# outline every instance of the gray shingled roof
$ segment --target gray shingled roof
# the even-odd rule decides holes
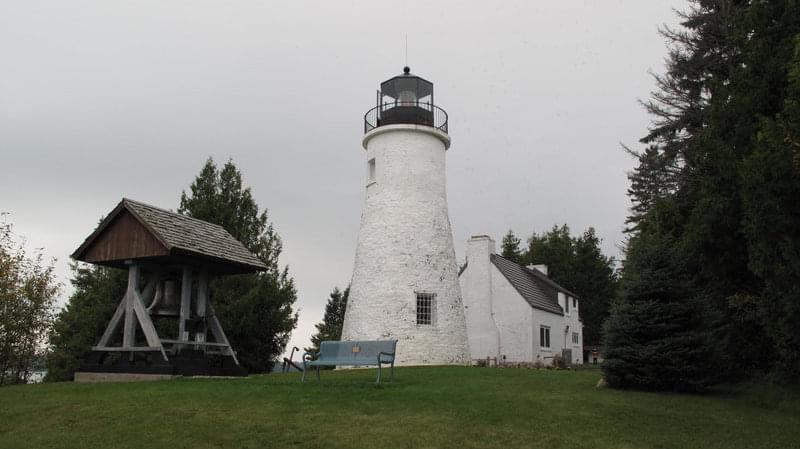
[[[124,209],[133,216],[164,246],[171,256],[204,258],[223,266],[245,268],[244,272],[263,271],[268,268],[240,242],[219,225],[193,218],[136,201],[124,198],[104,219],[94,231],[70,257],[81,261],[85,252]]]
[[[143,203],[125,198],[122,202],[123,206],[150,228],[165,245],[170,252],[176,250],[186,254],[203,256],[261,269],[268,268],[240,242],[236,239],[221,226],[162,209]]]
[[[568,295],[575,296],[536,270],[532,270],[496,254],[491,254],[491,260],[498,269],[509,281],[512,285],[531,306],[538,309],[561,315],[564,313],[562,307],[558,304],[557,295],[558,290]]]

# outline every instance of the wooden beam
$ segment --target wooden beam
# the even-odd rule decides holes
[[[190,266],[186,265],[183,268],[181,288],[181,299],[179,319],[179,331],[178,335],[180,340],[189,340],[189,333],[186,328],[186,322],[190,317],[190,311],[192,287],[192,271]]]
[[[207,321],[212,334],[217,342],[222,343],[228,346],[227,350],[229,355],[233,358],[235,363],[239,365],[238,360],[225,334],[219,321],[216,316],[212,303],[209,301],[207,304],[209,314]]]
[[[201,343],[190,341],[184,340],[170,339],[160,339],[161,343],[172,344],[192,344],[198,346],[219,347],[223,348],[227,348],[231,347],[226,343],[208,342]]]
[[[97,346],[103,347],[108,345],[110,339],[119,327],[127,306],[127,293],[121,300],[118,306],[106,328]]]
[[[93,346],[92,349],[94,351],[117,352],[146,352],[164,351],[161,347],[113,347],[103,346],[97,345],[99,346]]]
[[[134,291],[133,296],[134,310],[142,329],[148,344],[151,347],[158,347],[160,350],[165,361],[169,360],[162,346],[156,330],[150,317],[138,292]]]
[[[198,287],[195,308],[196,315],[200,317],[201,319],[206,317],[207,313],[208,291],[209,291],[208,284],[209,278],[208,271],[204,269],[200,273],[198,280]],[[207,330],[205,325],[204,328],[195,334],[195,341],[201,343],[206,341]]]
[[[128,270],[128,284],[125,299],[126,306],[125,309],[125,316],[123,334],[123,347],[133,347],[135,344],[135,337],[136,327],[134,307],[134,293],[138,288],[140,277],[140,267],[134,263],[130,263]]]

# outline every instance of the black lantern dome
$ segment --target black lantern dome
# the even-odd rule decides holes
[[[365,133],[377,127],[394,124],[410,124],[428,126],[447,132],[447,115],[445,111],[433,104],[433,83],[411,73],[409,67],[404,67],[402,74],[389,79],[381,83],[381,88],[377,95],[377,106],[365,114]]]

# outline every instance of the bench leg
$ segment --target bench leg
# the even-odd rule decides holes
[[[379,361],[378,365],[378,369],[377,378],[376,384],[380,384],[381,376],[381,364]]]
[[[320,366],[317,366],[316,373],[317,380],[320,381]]]
[[[307,368],[304,362],[304,367],[301,379],[301,383],[304,383],[306,376],[307,370]]]

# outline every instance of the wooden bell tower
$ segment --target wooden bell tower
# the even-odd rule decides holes
[[[139,376],[206,375],[242,376],[248,374],[241,366],[214,311],[209,295],[209,281],[214,276],[257,272],[267,270],[265,265],[222,227],[124,198],[72,255],[73,259],[93,264],[128,269],[128,284],[126,292],[89,359],[76,374],[76,379],[121,374],[135,374]]]

